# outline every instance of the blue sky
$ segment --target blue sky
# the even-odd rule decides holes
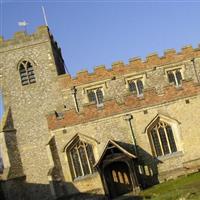
[[[165,49],[174,48],[179,52],[181,47],[190,44],[197,48],[200,41],[200,1],[133,1],[121,1],[117,0],[113,1],[97,1],[93,0],[83,1],[58,1],[54,0],[44,1],[40,1],[0,0],[1,4],[0,23],[0,35],[3,35],[5,39],[11,38],[15,32],[23,29],[17,25],[18,21],[26,20],[29,24],[27,29],[30,34],[35,31],[36,27],[44,24],[41,7],[42,5],[45,7],[49,26],[51,31],[54,35],[63,52],[63,56],[70,73],[74,76],[77,71],[83,69],[88,69],[91,73],[94,66],[105,64],[108,69],[114,61],[123,60],[126,64],[129,58],[139,56],[143,58],[153,52],[157,52],[161,57]]]

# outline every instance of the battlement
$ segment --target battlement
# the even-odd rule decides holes
[[[139,57],[134,57],[129,60],[128,64],[126,64],[121,61],[119,61],[112,63],[111,69],[107,69],[104,65],[102,65],[95,67],[93,73],[90,73],[86,70],[82,70],[78,72],[75,77],[72,77],[68,74],[63,75],[59,76],[59,80],[64,88],[88,83],[102,80],[127,74],[132,73],[132,74],[140,72],[147,70],[154,69],[161,66],[181,62],[185,60],[190,60],[194,58],[200,57],[200,48],[194,48],[190,45],[183,47],[179,53],[174,49],[169,49],[164,51],[164,55],[161,57],[156,53],[151,53],[143,60]],[[12,47],[18,44],[21,44],[29,42],[32,44],[34,42],[42,39],[51,40],[54,47],[60,52],[60,50],[57,45],[53,38],[47,26],[39,26],[35,32],[31,34],[27,34],[27,33],[23,31],[15,33],[12,39],[4,40],[2,36],[0,36],[0,48],[8,47]]]
[[[4,40],[3,36],[0,36],[0,48],[4,47],[8,47],[8,46],[17,44],[22,43],[29,41],[33,41],[41,38],[49,38],[50,34],[49,29],[47,26],[39,26],[35,32],[31,34],[29,34],[24,31],[16,32],[13,37],[13,38],[6,40]]]
[[[160,57],[157,53],[153,53],[148,55],[145,60],[143,60],[139,57],[134,57],[130,59],[128,64],[125,64],[121,61],[116,62],[112,63],[112,65],[111,69],[105,69],[107,68],[103,65],[98,66],[94,68],[94,72],[90,73],[86,70],[79,71],[74,78],[69,75],[70,74],[60,76],[59,79],[60,83],[62,84],[64,88],[69,87],[76,85],[86,84],[88,83],[102,80],[116,76],[120,76],[131,73],[137,73],[141,71],[141,72],[146,70],[155,69],[155,67],[161,67],[165,65],[174,64],[185,61],[191,60],[194,58],[200,57],[200,48],[194,48],[190,45],[183,47],[180,52],[176,52],[176,50],[174,49],[169,49],[164,51],[164,56]]]

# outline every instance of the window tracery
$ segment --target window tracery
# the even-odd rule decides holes
[[[162,156],[168,154],[173,153],[177,151],[176,143],[175,141],[173,132],[171,126],[165,122],[159,120],[155,126],[149,131],[150,138],[152,145],[154,153],[157,156]]]
[[[72,167],[72,171],[74,176],[74,178],[81,177],[86,175],[91,174],[95,171],[93,167],[93,166],[95,163],[95,162],[92,145],[89,144],[80,140],[78,140],[68,152],[70,159]]]

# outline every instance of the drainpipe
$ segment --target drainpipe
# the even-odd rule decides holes
[[[77,90],[75,86],[74,85],[71,89],[72,95],[74,101],[76,112],[79,112],[79,109],[76,95],[77,94]]]
[[[128,122],[131,133],[131,135],[133,146],[134,151],[136,155],[137,156],[138,156],[138,152],[136,139],[133,128],[132,123],[133,116],[131,114],[127,114],[125,115],[124,116],[124,120]]]
[[[194,58],[190,61],[192,61],[195,73],[197,80],[198,83],[200,83],[199,77],[197,71],[195,60],[195,58]]]

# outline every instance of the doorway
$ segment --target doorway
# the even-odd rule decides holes
[[[133,190],[133,186],[128,165],[124,162],[114,162],[105,167],[104,172],[104,176],[109,190],[109,194],[111,198],[114,198],[119,196],[123,194],[131,192]]]

